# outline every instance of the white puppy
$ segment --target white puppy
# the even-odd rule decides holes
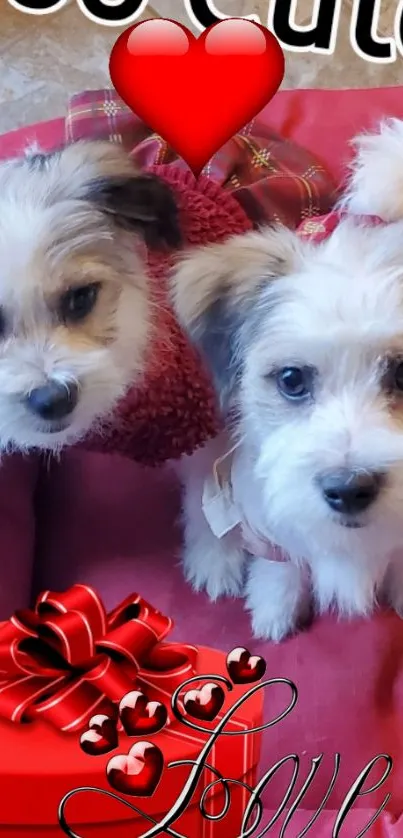
[[[32,153],[0,165],[0,450],[38,448],[56,450],[79,439],[100,419],[110,412],[116,402],[143,371],[145,350],[150,340],[150,303],[142,254],[144,238],[149,245],[177,244],[179,240],[178,215],[174,199],[167,185],[157,177],[139,172],[121,146],[108,142],[81,142],[51,154]]]
[[[356,164],[344,206],[350,213],[326,240],[316,245],[285,229],[265,229],[187,254],[173,277],[173,297],[178,316],[210,366],[228,431],[184,462],[186,489],[184,505],[185,529],[184,565],[186,576],[197,590],[205,589],[213,600],[221,594],[238,595],[244,589],[255,635],[279,641],[307,619],[313,605],[319,612],[334,607],[345,616],[370,613],[378,599],[384,599],[403,614],[403,124],[397,121],[384,125],[378,135],[359,138]],[[375,225],[371,219],[354,218],[354,213],[379,215],[388,223]]]

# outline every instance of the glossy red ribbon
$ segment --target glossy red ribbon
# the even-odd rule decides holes
[[[64,593],[43,592],[38,598],[34,609],[16,612],[9,621],[0,624],[0,717],[18,723],[30,722],[36,719],[44,719],[63,731],[74,732],[83,727],[95,713],[116,713],[116,705],[127,692],[140,687],[151,698],[163,702],[169,710],[171,693],[184,681],[195,674],[197,651],[195,647],[162,642],[172,628],[172,621],[151,606],[137,594],[133,594],[108,614],[96,591],[88,586],[77,584]]]

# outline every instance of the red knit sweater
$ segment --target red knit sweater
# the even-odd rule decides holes
[[[148,269],[153,299],[158,303],[156,336],[149,348],[146,375],[142,384],[132,389],[117,407],[111,420],[106,424],[102,435],[87,440],[85,446],[90,449],[123,454],[144,464],[155,465],[192,451],[218,430],[214,396],[208,376],[198,356],[179,327],[167,303],[166,277],[176,254],[148,252]],[[190,172],[183,171],[175,163],[164,166],[152,166],[147,170],[164,178],[174,191],[180,211],[181,225],[185,247],[218,242],[232,234],[241,233],[252,229],[252,224],[234,197],[207,178],[196,180]]]

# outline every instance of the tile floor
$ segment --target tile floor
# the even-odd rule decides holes
[[[121,29],[103,26],[90,21],[80,11],[75,0],[70,0],[62,10],[46,16],[28,15],[16,10],[7,0],[0,0],[1,16],[0,43],[0,133],[23,124],[63,114],[68,96],[81,89],[99,87],[108,84],[108,60],[110,49]],[[342,0],[342,10],[336,50],[332,57],[286,52],[287,67],[284,87],[355,87],[403,84],[403,57],[399,55],[395,63],[382,66],[369,63],[355,54],[349,41],[349,26],[352,0]],[[215,5],[224,14],[259,14],[262,23],[267,23],[269,0],[215,0]],[[184,0],[151,0],[142,18],[153,17],[159,14],[190,24],[185,12]],[[379,32],[388,35],[392,34],[397,0],[382,0]],[[311,19],[314,0],[297,0],[297,22],[303,24]]]

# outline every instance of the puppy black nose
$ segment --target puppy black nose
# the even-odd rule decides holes
[[[56,381],[49,381],[49,383],[39,388],[32,390],[27,398],[26,403],[30,410],[42,419],[50,421],[62,419],[69,415],[76,406],[78,398],[78,386],[72,383],[66,384],[62,384]]]
[[[321,476],[318,481],[326,501],[332,510],[345,514],[353,514],[361,512],[368,508],[375,500],[380,490],[382,481],[382,475],[366,471],[342,469]]]

